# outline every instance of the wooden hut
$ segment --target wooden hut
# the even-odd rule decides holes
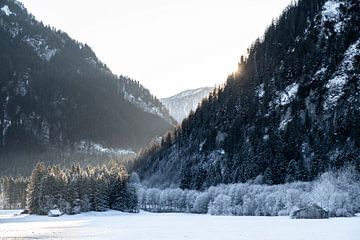
[[[51,209],[53,210],[49,210],[48,215],[50,217],[58,217],[62,215],[63,214],[59,211],[61,210],[55,209]]]
[[[329,215],[327,211],[317,205],[313,205],[313,206],[306,207],[293,212],[291,215],[291,218],[296,219],[322,219],[329,218]]]

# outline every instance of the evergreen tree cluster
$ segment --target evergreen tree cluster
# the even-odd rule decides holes
[[[286,8],[281,16],[270,24],[263,37],[256,40],[248,50],[247,56],[241,58],[238,71],[229,76],[225,85],[214,90],[195,112],[191,113],[171,135],[171,139],[160,144],[156,143],[143,150],[134,168],[145,183],[151,186],[167,187],[173,185],[179,186],[184,189],[205,189],[212,185],[242,182],[260,177],[268,184],[277,184],[301,180],[311,181],[326,170],[337,169],[349,163],[360,169],[360,120],[360,2],[356,0],[339,0],[335,1],[315,0],[299,0]]]
[[[0,180],[0,208],[3,209],[14,209],[25,208],[25,201],[26,197],[25,195],[25,191],[28,181],[28,179],[23,177],[1,177]]]
[[[50,166],[46,168],[43,163],[38,163],[29,179],[26,190],[26,206],[31,214],[45,215],[50,210],[56,208],[67,214],[77,214],[81,212],[94,211],[103,211],[110,209],[131,212],[138,212],[138,202],[136,192],[134,188],[129,182],[129,177],[126,170],[123,166],[114,166],[110,168],[104,166],[100,167],[90,167],[82,168],[78,165],[74,165],[68,169],[62,169],[57,166]]]

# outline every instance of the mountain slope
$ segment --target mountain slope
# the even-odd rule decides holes
[[[228,77],[225,88],[217,90],[217,95],[209,97],[196,112],[183,121],[181,128],[174,132],[173,137],[160,146],[149,147],[138,160],[136,170],[147,184],[162,186],[179,185],[183,188],[199,189],[220,183],[242,182],[256,178],[260,182],[275,184],[299,180],[310,180],[329,168],[338,168],[349,163],[360,169],[360,80],[360,3],[356,0],[301,0],[287,8],[280,17],[269,26],[264,36],[256,41],[249,49],[249,56],[239,64],[239,71]]]
[[[181,123],[183,119],[187,117],[191,111],[195,111],[198,106],[201,102],[202,99],[208,96],[211,91],[215,88],[209,87],[205,87],[203,88],[194,89],[190,90],[187,90],[173,96],[166,98],[160,99],[162,103],[166,106],[169,111],[170,115],[178,122]]]
[[[114,75],[96,56],[89,46],[80,43],[72,39],[65,33],[44,25],[29,14],[22,4],[14,0],[1,0],[0,5],[0,136],[0,152],[9,152],[31,150],[42,150],[52,147],[58,148],[68,146],[73,147],[82,142],[94,143],[113,148],[131,148],[135,150],[139,149],[155,136],[159,135],[172,128],[175,122],[161,103],[137,82],[126,77]]]

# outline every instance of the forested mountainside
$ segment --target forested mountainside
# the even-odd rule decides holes
[[[201,102],[203,98],[207,97],[215,88],[209,87],[204,87],[202,88],[187,90],[170,97],[160,99],[162,103],[166,106],[170,114],[176,121],[180,123],[189,115],[191,111],[195,111],[198,106]]]
[[[99,144],[103,147],[129,149],[137,150],[148,143],[150,139],[171,129],[175,123],[162,103],[138,82],[127,77],[114,75],[105,64],[100,61],[88,45],[80,43],[72,39],[65,33],[45,25],[29,14],[22,4],[15,0],[0,0],[0,7],[0,154],[21,151],[36,151],[50,148],[75,148],[85,143],[90,145]]]
[[[183,188],[201,189],[220,183],[244,182],[255,177],[259,181],[270,184],[275,184],[300,180],[312,180],[321,172],[348,164],[354,164],[359,171],[360,164],[360,4],[358,0],[300,0],[287,8],[279,18],[271,23],[262,38],[256,40],[248,50],[248,57],[242,57],[238,71],[228,77],[225,87],[210,95],[195,112],[182,122],[181,126],[159,146],[150,146],[144,150],[138,160],[135,168],[144,182],[152,186],[179,186]]]

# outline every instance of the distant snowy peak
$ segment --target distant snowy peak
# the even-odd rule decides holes
[[[165,98],[161,99],[162,103],[167,107],[169,111],[171,116],[177,121],[181,123],[183,119],[187,117],[191,111],[191,110],[195,111],[198,106],[200,102],[201,104],[202,99],[208,96],[210,92],[215,88],[212,87],[205,87],[196,89],[188,90],[187,90],[168,98]]]
[[[202,88],[194,89],[190,90],[186,90],[170,98],[177,98],[175,99],[191,97],[197,95],[203,95],[205,92],[207,96],[211,90],[212,92],[213,88],[209,87],[206,87]]]

